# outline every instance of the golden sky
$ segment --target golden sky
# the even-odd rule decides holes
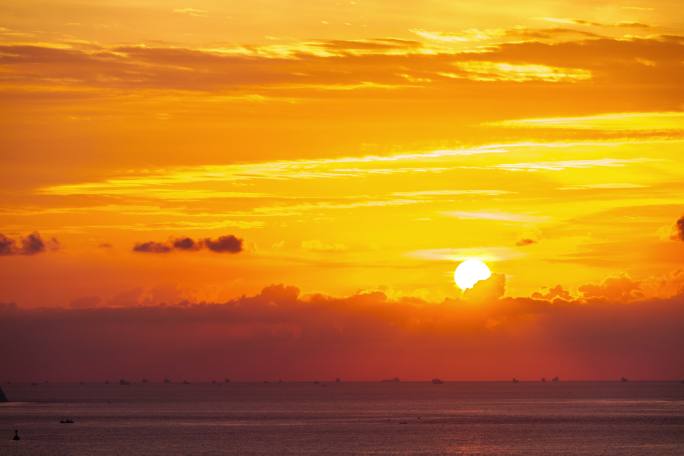
[[[0,153],[2,157],[0,219],[0,301],[26,306],[128,305],[189,300],[218,301],[258,292],[270,283],[294,284],[304,292],[340,296],[377,289],[394,298],[413,296],[436,301],[460,295],[451,278],[458,261],[473,257],[484,259],[496,275],[504,276],[506,296],[527,296],[560,285],[573,297],[588,296],[586,285],[618,277],[639,282],[642,297],[669,297],[681,289],[684,242],[676,221],[684,215],[684,27],[680,1],[365,1],[317,1],[7,0],[0,2]],[[184,248],[172,245],[185,237],[195,241]]]

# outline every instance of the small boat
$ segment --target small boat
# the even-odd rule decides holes
[[[541,382],[543,383],[547,383],[545,382],[547,381],[545,377],[543,377],[542,379],[541,377]]]
[[[341,378],[337,377],[339,378],[336,378],[335,382],[337,383],[341,383]]]
[[[623,383],[625,383],[629,381],[626,377],[621,377],[621,380],[619,380]]]
[[[556,377],[553,377],[552,382],[558,382],[560,381],[558,376],[554,376]]]
[[[68,418],[66,419],[60,420],[60,423],[63,424],[72,424],[76,422],[72,419]]]
[[[18,433],[18,430],[16,430],[14,431],[14,435],[12,439],[12,440],[17,441],[21,440],[20,439],[20,437]]]
[[[228,378],[225,378],[224,381],[224,383],[229,383],[232,381]]]
[[[166,384],[171,384],[172,382],[169,378],[165,378],[163,382]]]
[[[513,378],[512,381],[512,383],[516,383],[515,384],[519,383],[519,380],[517,378]]]
[[[432,384],[439,385],[443,384],[444,383],[441,379],[437,378],[434,378],[431,380]]]
[[[129,385],[132,384],[128,381],[124,379],[120,379],[119,384],[122,385]]]

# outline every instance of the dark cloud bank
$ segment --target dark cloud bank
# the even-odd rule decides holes
[[[275,379],[374,379],[397,376],[408,379],[509,379],[513,376],[530,379],[559,375],[566,379],[616,379],[623,375],[633,379],[684,379],[684,291],[668,299],[619,300],[631,285],[617,282],[593,286],[581,300],[572,300],[567,292],[558,286],[531,298],[501,298],[504,276],[495,276],[463,298],[434,303],[412,298],[393,300],[379,292],[361,293],[343,299],[320,295],[301,297],[297,288],[279,285],[265,288],[260,294],[223,303],[184,303],[169,305],[95,308],[97,298],[84,299],[80,308],[24,310],[10,304],[0,305],[0,355],[3,380],[100,380],[124,377],[161,379],[166,376],[199,380],[226,377],[248,380]]]
[[[221,236],[215,239],[208,238],[196,240],[188,237],[177,238],[167,242],[161,242],[151,241],[134,244],[133,252],[144,253],[168,253],[175,250],[184,251],[197,251],[202,249],[206,249],[216,253],[240,253],[243,249],[243,240],[233,235]]]

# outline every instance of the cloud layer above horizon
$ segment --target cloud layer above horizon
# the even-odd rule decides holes
[[[513,377],[532,380],[559,375],[562,379],[589,379],[614,380],[624,376],[634,379],[680,379],[684,374],[680,360],[684,342],[684,288],[670,298],[625,301],[614,289],[625,289],[626,284],[606,283],[586,292],[584,300],[567,299],[556,288],[548,297],[502,298],[480,295],[434,303],[415,298],[392,299],[380,292],[359,293],[342,299],[317,294],[300,298],[298,288],[279,285],[266,287],[257,295],[215,304],[186,302],[175,305],[156,305],[71,309],[21,309],[8,304],[0,306],[0,356],[4,361],[6,378],[16,381],[102,381],[120,378],[160,380],[167,377],[204,381],[228,377],[238,380],[303,380],[324,379],[370,380],[398,376],[404,379],[427,380],[436,376],[454,380],[507,380]]]

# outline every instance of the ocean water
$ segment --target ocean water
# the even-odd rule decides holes
[[[173,384],[77,384],[1,385],[12,403],[0,404],[0,455],[418,455],[684,455],[684,384],[673,382],[605,382],[511,383],[447,382],[441,386],[428,383],[285,383]],[[18,429],[23,440],[12,442],[13,429]],[[59,424],[64,417],[76,420],[74,424]]]

